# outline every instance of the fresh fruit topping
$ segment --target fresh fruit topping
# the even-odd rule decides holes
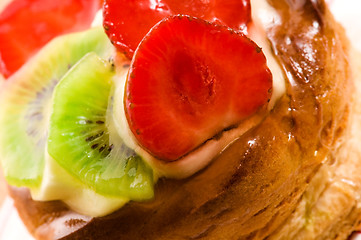
[[[94,191],[106,196],[120,196],[135,200],[149,199],[153,197],[153,172],[135,152],[126,146],[115,130],[112,115],[112,103],[111,99],[112,79],[115,72],[111,63],[103,61],[94,54],[89,53],[77,65],[72,68],[56,87],[53,97],[53,111],[50,118],[50,123],[48,145],[48,154],[72,175]]]
[[[100,0],[61,0],[57,1],[51,0],[13,0],[2,12],[0,16],[0,72],[7,78],[17,70],[32,56],[43,46],[53,38],[61,34],[84,30],[89,27],[94,17],[96,12],[101,6]]]
[[[104,27],[107,34],[112,42],[120,52],[124,53],[131,59],[135,50],[142,39],[151,28],[155,24],[165,17],[175,14],[183,14],[193,16],[223,24],[236,30],[243,29],[251,19],[250,0],[212,0],[208,1],[190,0],[177,1],[167,0],[141,0],[137,1],[131,0],[106,0],[103,8],[104,22]]]
[[[57,38],[52,41],[42,49],[15,74],[10,77],[0,89],[0,126],[2,126],[0,134],[0,160],[7,179],[10,184],[20,186],[34,187],[39,185],[42,177],[44,162],[44,155],[47,136],[48,123],[50,108],[49,106],[54,88],[63,75],[80,59],[88,52],[94,51],[103,57],[107,58],[114,49],[101,27],[78,33],[66,35]]]
[[[169,161],[176,160],[219,133],[225,129],[238,124],[244,119],[258,111],[270,98],[272,86],[272,76],[266,65],[266,60],[260,48],[252,41],[240,33],[236,33],[228,28],[210,23],[203,20],[187,16],[178,15],[164,19],[151,30],[142,41],[136,51],[129,71],[125,93],[125,106],[126,116],[131,130],[141,145],[158,158]]]

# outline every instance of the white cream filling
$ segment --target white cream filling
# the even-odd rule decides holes
[[[92,216],[103,216],[112,212],[118,209],[128,202],[128,199],[124,198],[115,198],[102,196],[86,186],[70,174],[64,169],[53,159],[46,153],[45,160],[45,166],[42,183],[39,189],[31,189],[32,199],[40,201],[44,201],[61,200],[67,204],[71,209],[81,214]]]
[[[116,86],[114,100],[114,115],[117,131],[125,141],[128,147],[132,148],[151,165],[155,173],[155,177],[184,178],[192,175],[205,167],[228,146],[247,131],[257,125],[262,120],[262,116],[255,115],[243,122],[237,128],[224,132],[220,138],[210,140],[196,150],[179,160],[174,162],[164,162],[156,159],[138,145],[129,127],[125,116],[123,104],[124,88],[128,69],[120,67],[115,80]],[[110,213],[124,205],[129,200],[121,198],[112,198],[101,196],[85,186],[60,167],[57,163],[46,154],[46,162],[42,184],[40,188],[31,190],[33,198],[37,200],[47,201],[52,200],[61,200],[68,204],[70,208],[80,213],[91,216],[102,216]],[[252,12],[253,24],[249,30],[250,38],[258,44],[262,49],[266,57],[268,66],[273,76],[273,93],[269,105],[269,111],[273,108],[276,102],[285,92],[285,80],[282,71],[273,54],[265,33],[268,26],[277,22],[277,16],[265,0],[252,0]],[[101,25],[101,14],[98,13],[93,23],[94,26]],[[120,107],[115,105],[120,103]]]
[[[266,30],[274,25],[280,24],[280,20],[276,10],[269,5],[266,0],[251,0],[252,16],[253,25],[249,28],[249,36],[257,45],[261,47],[263,52],[266,57],[268,66],[272,74],[273,78],[273,91],[271,99],[269,105],[269,111],[273,108],[276,102],[286,91],[285,80],[284,76],[283,71],[275,58],[274,54],[268,39],[266,35]]]
[[[91,28],[92,27],[102,26],[103,25],[103,21],[102,10],[98,10],[98,11],[95,16],[91,24]]]

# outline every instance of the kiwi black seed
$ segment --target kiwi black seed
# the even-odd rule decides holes
[[[109,57],[113,49],[101,27],[82,32],[62,36],[55,39],[45,46],[42,50],[30,60],[1,86],[0,95],[0,159],[6,178],[10,184],[18,186],[35,187],[39,186],[42,178],[44,163],[44,157],[47,134],[49,115],[49,106],[55,86],[67,71],[80,59],[87,53],[93,51],[105,58]]]
[[[93,53],[89,53],[75,66],[71,69],[55,88],[50,119],[48,146],[48,153],[59,165],[89,188],[104,196],[124,197],[134,200],[142,200],[152,198],[154,194],[153,189],[153,171],[133,150],[127,147],[115,129],[112,114],[113,102],[112,94],[114,71],[112,63],[103,60]]]

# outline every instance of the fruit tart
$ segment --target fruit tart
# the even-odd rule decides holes
[[[361,166],[360,140],[359,101],[356,97],[360,91],[350,53],[351,48],[343,30],[335,21],[324,1],[251,0],[227,1],[137,1],[107,0],[103,3],[101,27],[96,21],[91,28],[73,33],[59,32],[51,37],[62,34],[34,51],[17,71],[2,73],[7,78],[0,89],[0,123],[3,127],[0,136],[0,159],[9,190],[21,217],[29,230],[37,239],[346,239],[355,231],[360,229],[361,215],[360,201],[361,183],[358,170]]]

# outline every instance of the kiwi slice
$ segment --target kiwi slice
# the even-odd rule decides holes
[[[55,88],[53,99],[52,112],[50,119],[48,146],[48,154],[72,175],[76,177],[88,187],[96,192],[105,196],[120,196],[135,200],[141,200],[153,198],[153,171],[134,151],[126,146],[115,129],[112,115],[112,105],[113,79],[115,72],[111,63],[103,61],[93,53],[89,53],[73,68],[69,71]]]
[[[104,57],[109,57],[113,49],[101,27],[82,32],[62,36],[55,39],[48,44],[26,64],[0,87],[0,126],[2,126],[0,133],[0,162],[3,168],[6,179],[10,184],[18,186],[35,187],[40,186],[44,164],[44,154],[47,136],[49,113],[49,106],[54,88],[63,75],[80,59],[88,52],[93,51]]]

